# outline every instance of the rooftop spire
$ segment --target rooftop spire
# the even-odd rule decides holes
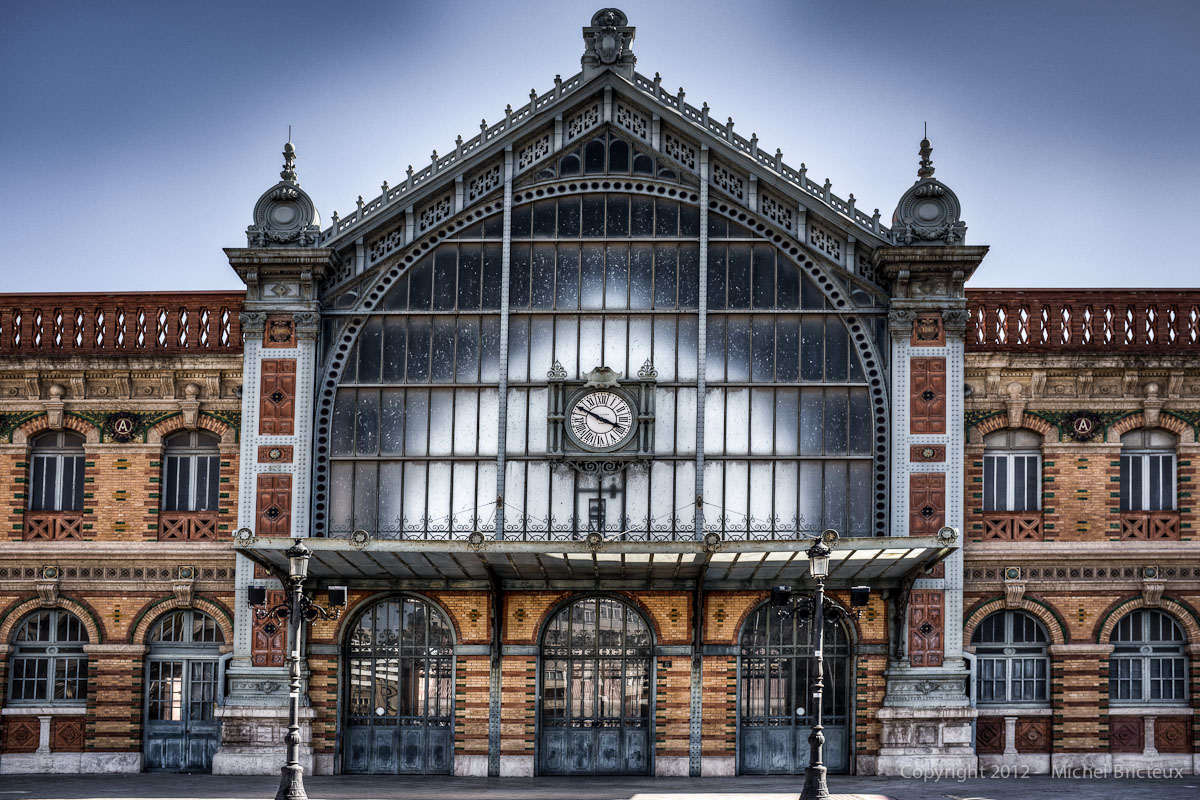
[[[930,156],[932,152],[932,147],[927,135],[927,122],[925,128],[925,137],[921,140],[919,153],[921,157],[920,165],[917,173],[919,179],[923,179],[932,178],[935,170],[932,163]]]
[[[284,146],[282,155],[283,154],[285,161],[280,176],[283,181],[289,182],[298,185],[295,167],[296,152],[293,144],[290,140],[290,125],[289,128],[289,139]]]

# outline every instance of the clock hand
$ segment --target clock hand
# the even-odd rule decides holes
[[[614,421],[608,419],[596,413],[589,409],[584,409],[585,413],[593,417],[610,425],[614,429],[621,433],[622,426],[620,426]]]

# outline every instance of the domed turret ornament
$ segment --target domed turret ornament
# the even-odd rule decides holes
[[[917,182],[901,198],[893,215],[892,229],[898,244],[955,245],[963,243],[967,226],[961,219],[961,207],[957,197],[946,185],[933,178],[934,168],[930,158],[932,147],[928,138],[923,138],[919,152],[921,156]]]
[[[280,173],[281,180],[258,199],[253,212],[254,224],[247,228],[248,247],[310,247],[315,245],[320,231],[320,219],[312,199],[300,188],[295,171],[296,150],[292,142],[288,141],[284,147],[283,154],[285,162]]]

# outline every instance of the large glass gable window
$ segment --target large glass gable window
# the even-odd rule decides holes
[[[794,538],[832,527],[851,537],[872,535],[876,429],[870,382],[845,316],[787,254],[735,222],[710,214],[703,269],[700,210],[677,188],[651,193],[596,191],[588,184],[551,197],[516,198],[506,276],[502,217],[481,220],[440,244],[399,278],[357,334],[332,407],[328,499],[319,490],[315,508],[319,520],[328,502],[328,534],[342,537],[359,528],[381,538],[462,538],[477,530],[519,539],[571,538],[591,528],[632,540],[696,536],[696,523],[729,537]],[[601,480],[548,461],[548,371],[558,363],[572,382],[605,365],[632,383],[647,362],[655,369],[653,459]],[[611,135],[561,155],[550,172],[600,169],[661,180],[665,166]],[[855,312],[873,336],[879,307]],[[498,497],[503,497],[503,531],[497,531]],[[538,180],[562,180],[548,172]]]

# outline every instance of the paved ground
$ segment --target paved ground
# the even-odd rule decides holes
[[[338,776],[307,778],[306,785],[312,800],[605,800],[796,800],[801,786],[800,779],[764,778],[693,779],[649,778],[586,779],[522,778],[493,779]],[[1200,775],[1179,778],[1075,779],[1049,777],[918,780],[832,776],[829,787],[835,796],[853,794],[873,800],[1022,800],[1037,798],[1096,800],[1190,800],[1200,797]],[[279,779],[271,777],[218,777],[203,775],[146,774],[122,776],[0,776],[0,800],[116,799],[171,800],[178,798],[211,798],[225,800],[267,800],[274,797]]]

